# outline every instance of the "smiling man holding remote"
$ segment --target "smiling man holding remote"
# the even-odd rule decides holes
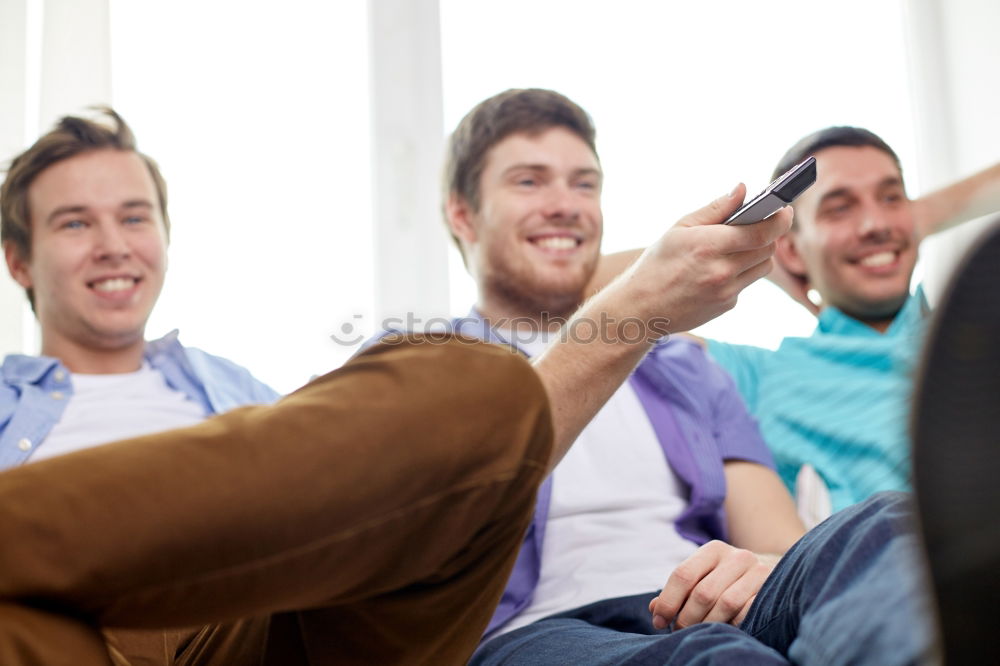
[[[790,498],[773,471],[769,452],[730,380],[695,341],[660,339],[584,430],[539,491],[535,515],[484,642],[470,663],[481,666],[551,663],[596,664],[647,663],[784,663],[817,659],[831,650],[881,664],[906,663],[922,654],[929,644],[919,579],[910,568],[915,551],[905,496],[880,496],[795,542],[803,531]],[[528,356],[545,358],[546,347],[560,341],[606,344],[607,340],[652,332],[611,317],[594,320],[596,295],[575,315],[596,265],[603,228],[601,193],[603,177],[591,121],[581,107],[554,91],[532,89],[505,91],[480,103],[462,120],[450,139],[446,169],[446,220],[478,288],[478,300],[470,314],[452,323],[457,332],[513,347]],[[715,231],[736,211],[743,188],[721,201],[721,209],[700,211],[689,217]],[[674,259],[687,274],[706,276],[714,269],[695,254]],[[734,226],[732,231],[761,231],[789,217],[787,210],[766,223]],[[858,605],[885,622],[858,624]],[[596,387],[588,381],[571,387],[585,401]],[[631,270],[609,289],[635,283],[641,277]],[[839,576],[841,566],[870,574]],[[844,618],[844,623],[820,621],[826,614]],[[801,170],[808,182],[808,161]]]

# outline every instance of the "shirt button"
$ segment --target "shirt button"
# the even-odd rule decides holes
[[[54,379],[59,382],[61,382],[65,380],[65,373],[61,370],[57,370],[54,374]]]
[[[55,400],[60,400],[64,398],[64,394],[62,392],[58,391],[54,391],[49,395]]]
[[[32,447],[32,442],[26,438],[22,438],[18,443],[18,448],[22,451],[29,451]]]

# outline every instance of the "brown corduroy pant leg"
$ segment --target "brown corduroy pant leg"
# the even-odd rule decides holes
[[[80,666],[111,663],[96,626],[157,629],[212,624],[183,648],[179,663],[243,664],[462,663],[471,653],[500,596],[532,512],[536,491],[552,450],[552,428],[547,399],[539,379],[523,359],[503,348],[457,339],[412,338],[379,345],[272,406],[241,408],[190,428],[119,442],[0,473],[0,662],[6,666],[60,663],[55,653]]]

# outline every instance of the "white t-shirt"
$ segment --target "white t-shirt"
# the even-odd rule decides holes
[[[73,373],[72,380],[74,392],[59,420],[41,444],[34,449],[28,463],[119,440],[195,424],[207,418],[201,406],[187,398],[185,394],[170,387],[161,373],[144,363],[141,369],[133,373],[90,375]]]
[[[495,634],[503,633],[551,615],[604,599],[656,591],[662,587],[674,568],[697,549],[697,545],[679,535],[673,523],[687,506],[684,489],[669,465],[642,404],[631,385],[626,382],[587,426],[554,471],[552,495],[542,551],[540,579],[530,605]],[[518,343],[528,354],[538,354],[545,346],[545,342]]]

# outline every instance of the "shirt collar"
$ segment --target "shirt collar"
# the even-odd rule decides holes
[[[17,354],[12,354],[5,357],[1,371],[6,384],[38,384],[47,373],[57,366],[61,366],[60,362],[55,358],[40,356],[32,356]]]
[[[162,354],[169,354],[180,348],[179,337],[179,329],[174,329],[162,337],[156,340],[146,342],[144,353],[144,357],[147,362],[154,364],[155,359]]]
[[[518,348],[504,336],[497,327],[491,325],[490,321],[483,318],[481,314],[474,305],[467,315],[454,321],[454,332],[478,338],[485,341],[497,344],[501,344]]]
[[[56,368],[65,369],[59,359],[43,356],[33,356],[18,354],[11,354],[5,358],[0,371],[6,383],[13,384],[39,384],[48,372]],[[144,359],[155,367],[155,358],[162,354],[170,353],[179,347],[178,337],[179,333],[176,329],[161,338],[156,340],[147,342],[144,352]]]
[[[925,318],[929,311],[927,302],[922,285],[918,285],[914,293],[910,295],[884,334],[881,333],[837,308],[832,306],[824,308],[819,317],[816,334],[830,334],[856,336],[879,336],[883,335],[893,337],[904,331],[910,330],[913,325]]]

